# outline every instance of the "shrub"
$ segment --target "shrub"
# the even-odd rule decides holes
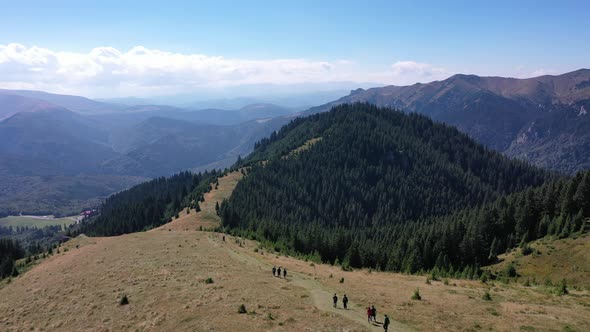
[[[480,277],[480,281],[483,283],[487,283],[487,282],[490,278],[490,272],[486,270],[487,271],[484,271]]]
[[[342,277],[339,282],[342,283],[344,283],[344,278]]]
[[[206,284],[210,284],[214,283],[213,279],[210,277],[208,277],[205,281]]]
[[[411,298],[413,300],[421,300],[422,298],[420,294],[418,287],[414,292],[414,293]]]
[[[566,295],[570,292],[569,291],[567,287],[567,284],[565,279],[562,279],[562,280],[558,286],[556,291],[557,295],[561,296]]]
[[[430,285],[431,284],[430,277],[427,277],[426,280],[426,284]]]
[[[448,279],[444,279],[444,283],[443,281],[444,285],[449,285],[449,280]]]
[[[483,300],[490,301],[492,300],[490,293],[487,291],[483,294],[482,298]]]
[[[522,255],[525,256],[529,255],[534,252],[533,251],[533,250],[528,244],[524,244],[526,245],[522,246],[521,251]]]
[[[433,281],[439,281],[438,276],[437,270],[436,269],[431,272],[430,280],[431,279]]]
[[[517,272],[515,267],[513,264],[508,264],[504,270],[504,275],[507,277],[512,278],[517,276]]]
[[[238,313],[240,314],[244,314],[247,313],[247,312],[246,308],[244,304],[241,304],[238,309]]]
[[[125,295],[123,295],[120,300],[119,303],[119,305],[128,305],[129,303],[128,297]]]

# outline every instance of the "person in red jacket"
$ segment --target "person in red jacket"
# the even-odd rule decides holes
[[[370,322],[371,321],[372,313],[371,307],[367,307],[367,312],[368,322]]]

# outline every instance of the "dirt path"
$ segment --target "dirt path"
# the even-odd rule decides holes
[[[349,302],[349,309],[345,310],[342,308],[341,299],[337,308],[333,307],[332,297],[335,292],[334,290],[329,290],[316,279],[301,273],[297,271],[289,270],[287,280],[295,286],[305,289],[310,295],[315,306],[320,310],[333,313],[358,324],[366,330],[370,331],[377,330],[382,330],[382,322],[368,324],[366,313],[363,306],[355,306],[354,300]],[[216,248],[222,246],[229,251],[231,257],[236,260],[249,265],[258,266],[260,269],[269,271],[269,275],[273,265],[261,257],[253,256],[245,250],[234,244],[234,239],[226,241],[227,245],[222,245],[216,237],[211,236],[208,238]],[[402,323],[395,321],[390,318],[391,323],[388,331],[414,331],[416,330]]]

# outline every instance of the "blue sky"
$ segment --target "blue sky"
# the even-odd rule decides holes
[[[124,54],[136,46],[175,54],[220,57],[234,61],[221,67],[234,69],[236,61],[247,60],[260,62],[240,71],[240,78],[247,72],[257,72],[269,62],[287,59],[302,59],[313,64],[289,64],[289,70],[310,70],[309,75],[295,79],[292,83],[299,83],[325,76],[320,69],[316,77],[310,72],[323,63],[333,66],[331,80],[403,84],[442,78],[456,72],[522,77],[546,73],[560,73],[590,66],[590,30],[588,26],[590,1],[352,1],[198,1],[182,2],[170,1],[154,3],[126,1],[102,1],[90,4],[79,1],[3,1],[0,13],[0,47],[15,43],[27,48],[36,47],[58,53],[88,54],[97,47],[111,47]],[[51,86],[49,78],[31,75],[11,72],[13,82],[0,82],[4,87],[35,86],[33,79],[44,82],[46,88]],[[271,70],[263,76],[249,80],[228,80],[238,84],[261,83],[291,83],[288,79],[271,80],[276,71]],[[229,79],[213,74],[211,80],[201,79],[197,84],[215,84]],[[41,68],[37,65],[36,71],[57,72],[60,68]],[[402,70],[390,72],[395,63],[403,63]],[[160,74],[169,70],[159,67]],[[102,83],[108,84],[103,72]]]

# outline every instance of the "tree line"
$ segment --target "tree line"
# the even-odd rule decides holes
[[[147,230],[167,223],[183,209],[187,207],[199,210],[199,202],[203,200],[203,195],[210,190],[211,184],[222,172],[214,170],[195,174],[188,172],[182,172],[167,178],[161,177],[135,186],[129,189],[113,195],[106,199],[99,209],[99,214],[85,222],[71,233],[75,234],[83,233],[90,236],[111,236]]]

